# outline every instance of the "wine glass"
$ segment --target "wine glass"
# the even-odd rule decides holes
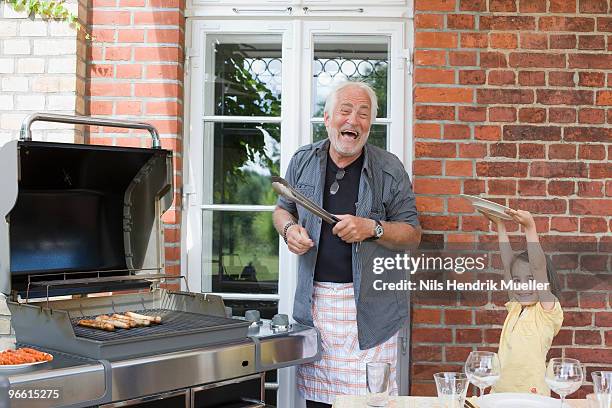
[[[471,383],[478,387],[480,391],[479,396],[484,395],[485,388],[492,386],[497,382],[500,376],[501,367],[499,359],[496,353],[485,351],[475,351],[470,353],[466,361],[464,369],[466,375]]]
[[[607,408],[612,407],[612,371],[595,371],[591,373],[594,389],[594,394],[596,399],[598,403],[599,408]]]
[[[552,358],[549,362],[546,372],[545,381],[551,390],[557,393],[561,398],[561,407],[564,407],[564,404],[566,396],[575,392],[581,387],[584,379],[584,371],[579,360],[567,358]]]

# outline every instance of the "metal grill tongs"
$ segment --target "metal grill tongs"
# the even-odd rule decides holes
[[[287,181],[280,177],[276,176],[272,176],[271,178],[273,190],[278,194],[295,203],[301,206],[326,222],[333,225],[340,221],[339,219],[310,200],[291,186]]]

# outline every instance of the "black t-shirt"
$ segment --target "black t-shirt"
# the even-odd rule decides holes
[[[324,282],[346,283],[353,282],[352,265],[352,244],[346,243],[332,233],[333,226],[322,221],[314,278],[315,281]],[[336,174],[339,169],[330,157],[328,152],[325,182],[323,194],[323,208],[333,214],[347,214],[356,215],[356,204],[358,197],[359,185],[364,158],[363,154],[356,160],[344,169],[345,173],[344,177],[338,181],[339,189],[335,195],[330,194],[330,189],[336,178]]]

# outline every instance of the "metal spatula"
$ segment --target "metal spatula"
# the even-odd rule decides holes
[[[310,200],[291,186],[287,181],[280,177],[276,176],[272,176],[271,178],[273,190],[278,194],[295,203],[301,206],[308,211],[319,217],[326,222],[333,225],[340,221],[339,219]]]

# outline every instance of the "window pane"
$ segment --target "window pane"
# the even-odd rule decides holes
[[[280,170],[280,124],[213,123],[206,123],[204,129],[205,134],[204,149],[205,154],[212,152],[212,156],[203,161],[204,188],[204,204],[238,204],[273,205],[276,201],[276,197],[271,187],[269,179],[270,175],[278,175]]]
[[[208,35],[207,40],[207,56],[205,96],[205,115],[242,116],[280,116],[281,109],[282,57],[282,37],[277,35]]]
[[[315,39],[313,69],[313,86],[314,92],[312,112],[314,117],[322,117],[326,98],[333,87],[338,84],[347,80],[366,82],[373,87],[377,95],[379,107],[377,117],[387,117],[387,93],[388,75],[389,41],[387,37],[379,36],[317,36]]]
[[[203,210],[203,292],[210,287],[215,292],[252,293],[277,293],[279,269],[278,260],[278,235],[272,224],[272,212],[265,212],[213,211]]]
[[[371,127],[368,142],[373,145],[377,146],[386,150],[387,148],[387,130],[388,126],[385,124],[373,124]],[[312,123],[312,138],[313,142],[314,142],[328,138],[327,132],[323,123]]]

